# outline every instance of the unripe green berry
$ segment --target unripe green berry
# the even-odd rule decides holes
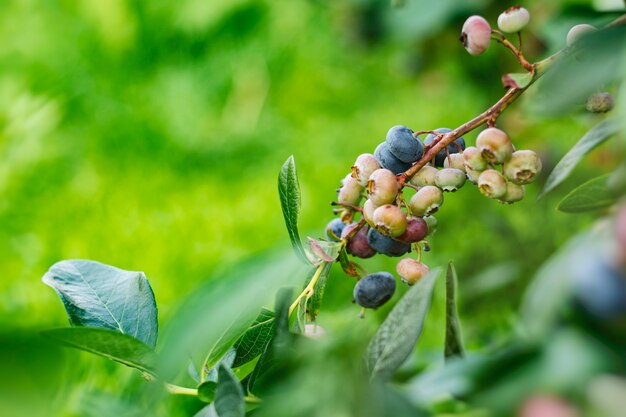
[[[414,217],[407,221],[407,225],[406,230],[403,234],[394,238],[397,240],[406,243],[412,243],[420,241],[424,239],[428,233],[428,226],[425,220],[419,217]]]
[[[406,231],[407,225],[407,220],[406,215],[398,206],[387,204],[377,208],[374,212],[373,217],[376,230],[390,237],[396,237],[401,235]]]
[[[466,176],[464,172],[458,169],[452,168],[443,168],[437,173],[436,180],[436,185],[444,191],[453,192],[457,190],[463,186],[466,180]]]
[[[478,186],[481,193],[486,196],[492,198],[500,198],[504,196],[506,192],[507,188],[507,183],[503,175],[499,172],[493,169],[489,169],[482,172],[478,179]]]
[[[614,105],[614,101],[613,97],[610,93],[606,92],[601,92],[593,95],[589,97],[586,103],[586,110],[592,113],[605,113],[613,109]]]
[[[504,164],[503,171],[506,178],[519,185],[526,184],[533,182],[541,171],[542,165],[540,158],[534,151],[528,150],[521,150],[513,153],[510,160]]]
[[[367,186],[369,199],[377,206],[393,203],[395,200],[399,189],[396,175],[392,171],[382,168],[374,171],[370,176]]]
[[[484,130],[479,134],[476,140],[476,146],[479,148],[484,159],[493,164],[501,164],[509,160],[513,151],[513,146],[511,140],[505,132],[497,128],[492,127]]]
[[[407,284],[411,286],[429,273],[429,268],[424,264],[414,259],[408,258],[403,258],[397,265],[396,270],[402,281]]]
[[[519,185],[512,182],[507,182],[506,192],[502,198],[501,196],[498,200],[503,203],[507,204],[511,204],[520,201],[524,198],[525,194],[525,190],[523,185]]]
[[[483,158],[481,151],[476,147],[467,147],[462,154],[467,173],[467,168],[476,171],[482,171],[488,168],[488,164],[487,160]]]
[[[481,16],[474,15],[468,18],[463,25],[462,32],[460,39],[467,51],[472,55],[479,55],[485,52],[489,47],[491,39],[491,28],[488,22]]]
[[[358,156],[355,163],[352,167],[352,177],[357,179],[364,188],[366,186],[370,176],[373,172],[381,167],[377,159],[371,154],[366,153]]]
[[[528,11],[524,8],[519,6],[513,6],[505,11],[499,15],[497,23],[499,28],[502,32],[509,33],[513,33],[518,32],[525,27],[528,23],[530,19],[530,15]]]
[[[465,167],[463,154],[459,153],[453,153],[446,157],[444,161],[443,167],[446,168],[454,168],[462,171],[465,172]]]
[[[367,199],[364,204],[362,208],[362,213],[363,217],[370,226],[374,226],[373,214],[375,210],[378,206],[377,206],[369,199]]]
[[[480,175],[483,171],[474,170],[472,169],[467,167],[466,169],[466,173],[468,180],[474,184],[478,184],[478,179]]]
[[[431,236],[432,235],[436,232],[438,223],[438,222],[435,216],[430,215],[428,216],[423,217],[423,219],[426,223],[428,228],[428,232],[427,236]]]
[[[424,186],[415,193],[410,200],[409,205],[412,213],[416,216],[420,217],[429,215],[437,211],[443,203],[443,194],[442,190],[434,186]]]
[[[569,48],[571,46],[583,37],[598,30],[597,28],[591,25],[587,24],[580,24],[572,27],[569,31],[566,38],[566,44]]]
[[[435,179],[438,169],[430,165],[426,165],[419,170],[410,180],[410,184],[420,187],[428,185],[435,185]]]
[[[342,184],[338,191],[338,202],[342,204],[354,205],[358,205],[360,201],[363,188],[357,179],[353,178],[350,173],[342,180]]]

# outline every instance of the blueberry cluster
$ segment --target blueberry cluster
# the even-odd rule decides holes
[[[394,126],[389,131],[384,142],[378,145],[374,154],[362,154],[357,157],[351,172],[341,181],[336,204],[340,206],[340,217],[333,220],[326,226],[326,238],[333,241],[344,241],[347,253],[359,258],[370,258],[377,254],[398,258],[416,249],[417,259],[407,258],[400,260],[396,269],[403,282],[412,285],[428,273],[430,268],[421,262],[422,249],[429,250],[425,237],[435,232],[437,222],[433,214],[442,206],[445,192],[455,192],[469,180],[478,186],[482,194],[508,204],[521,200],[524,195],[524,185],[534,180],[541,170],[541,161],[535,152],[527,150],[516,151],[507,134],[493,126],[479,133],[475,146],[467,147],[463,137],[457,138],[438,153],[401,186],[397,174],[403,174],[424,157],[425,151],[437,144],[452,129],[442,128],[432,131],[422,140],[407,126]],[[394,277],[385,271],[363,277],[355,286],[354,299],[361,307],[378,308],[393,295],[396,286],[388,283]],[[409,199],[405,199],[406,189],[415,191]],[[354,219],[360,213],[361,220]]]

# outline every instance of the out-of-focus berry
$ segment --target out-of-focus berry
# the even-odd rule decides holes
[[[472,55],[479,55],[485,52],[489,47],[491,39],[491,28],[487,20],[480,16],[475,15],[469,17],[465,22],[462,29],[462,33],[460,39],[467,51]]]
[[[409,285],[414,285],[418,281],[429,273],[429,268],[424,264],[414,259],[406,258],[399,261],[397,265],[396,270],[398,274],[401,278],[403,282]]]
[[[326,237],[329,241],[339,241],[341,237],[342,232],[346,225],[341,219],[335,218],[328,223],[325,229],[325,233]]]
[[[502,32],[509,33],[513,33],[518,32],[522,29],[528,24],[530,19],[530,15],[528,11],[524,8],[519,6],[513,6],[503,12],[499,15],[497,23],[499,28]]]
[[[506,194],[498,199],[501,203],[510,204],[520,201],[524,198],[525,192],[524,185],[519,185],[512,182],[507,182]]]
[[[613,109],[614,105],[614,101],[613,97],[610,93],[606,92],[602,92],[594,94],[587,99],[585,107],[586,107],[586,110],[592,113],[605,113]]]

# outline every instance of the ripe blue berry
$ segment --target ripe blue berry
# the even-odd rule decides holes
[[[325,229],[325,233],[326,237],[329,241],[339,241],[346,224],[338,218],[335,218],[328,223]]]
[[[373,219],[376,229],[382,233],[388,236],[394,237],[402,235],[406,231],[407,223],[406,215],[398,206],[387,204],[376,208],[373,214]]]
[[[347,252],[359,258],[370,258],[376,254],[376,250],[371,247],[368,242],[367,233],[368,227],[363,227],[357,232],[347,244],[346,247]],[[341,237],[342,239],[352,232],[357,225],[357,223],[352,223],[346,226],[343,231]]]
[[[424,148],[422,142],[413,137],[413,131],[407,127],[398,125],[391,128],[388,132],[386,138],[386,142],[391,153],[399,160],[405,163],[414,163],[422,157],[424,152]]]
[[[411,251],[411,245],[394,239],[384,235],[372,228],[367,233],[369,245],[381,254],[392,257],[399,257]]]
[[[395,202],[398,192],[399,187],[398,185],[397,178],[394,173],[387,169],[382,168],[373,172],[370,176],[367,186],[368,196],[369,198],[375,206],[379,206]]]
[[[530,15],[528,11],[524,8],[519,6],[514,6],[504,11],[504,12],[499,15],[497,22],[499,28],[502,32],[509,33],[513,33],[518,32],[522,29],[528,24],[530,19]]]
[[[397,265],[396,270],[398,274],[401,278],[403,282],[411,286],[429,273],[429,268],[424,264],[414,259],[409,258],[405,258],[400,261]]]
[[[424,239],[428,233],[428,226],[425,220],[419,217],[414,217],[407,221],[407,225],[406,230],[402,235],[395,237],[396,240],[406,243],[412,243],[420,241]]]
[[[574,287],[576,298],[583,308],[592,315],[602,319],[609,319],[626,315],[626,277],[622,271],[595,256],[590,256],[587,260],[587,262],[581,263],[580,268],[574,276]]]
[[[399,174],[404,172],[410,168],[412,164],[403,162],[393,155],[391,151],[387,142],[381,142],[375,150],[374,154],[376,158],[382,167],[391,171],[395,174]]]
[[[356,178],[363,187],[366,186],[370,176],[375,170],[381,168],[380,164],[374,155],[366,153],[358,156],[355,163],[352,167],[352,177]]]
[[[485,52],[489,46],[491,38],[491,29],[489,23],[481,16],[474,15],[468,18],[463,25],[461,37],[460,39],[467,51],[472,55],[479,55]]]
[[[355,302],[361,306],[367,308],[378,308],[387,302],[393,295],[395,293],[396,285],[393,275],[387,272],[379,272],[377,273],[369,274],[359,280],[355,286],[353,294]]]
[[[447,146],[448,152],[450,154],[458,153],[462,152],[465,148],[465,142],[463,137],[459,137],[452,143]],[[443,167],[444,162],[447,156],[446,150],[443,149],[437,153],[435,157],[435,167]],[[433,134],[428,134],[424,140],[424,145],[431,145],[436,140],[437,136]],[[453,129],[445,128],[434,129],[436,130],[434,131],[443,134],[449,133]]]

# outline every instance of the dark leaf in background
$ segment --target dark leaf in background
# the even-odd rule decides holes
[[[446,359],[464,356],[464,350],[460,323],[457,310],[456,301],[456,290],[458,280],[456,270],[452,262],[449,262],[446,277],[446,329],[444,355]]]

